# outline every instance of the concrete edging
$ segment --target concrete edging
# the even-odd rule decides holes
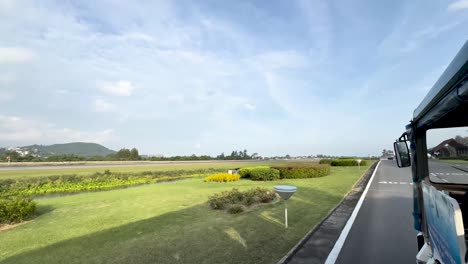
[[[377,161],[365,172],[353,186],[351,190],[347,193],[335,207],[331,209],[327,215],[316,225],[281,259],[276,264],[299,263],[324,263],[329,254],[340,235],[341,231],[349,218],[366,186],[379,162]],[[313,259],[309,259],[306,261],[301,261],[302,257],[298,257],[297,261],[292,261],[299,251],[303,249],[306,243],[315,239],[320,240],[329,240],[324,242],[324,251],[319,254]],[[326,229],[325,225],[335,225],[336,223],[330,219],[333,217],[340,217],[344,224],[340,226],[338,234],[333,239],[333,241],[329,241],[330,237],[321,238],[319,233],[322,229]],[[346,217],[342,216],[346,213]],[[352,206],[349,206],[351,202]],[[340,208],[342,210],[338,212]],[[328,220],[331,223],[327,223]],[[318,236],[317,238],[313,236]]]

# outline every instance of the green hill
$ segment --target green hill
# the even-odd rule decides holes
[[[103,146],[99,144],[94,143],[74,142],[72,143],[59,144],[47,145],[34,145],[21,147],[21,149],[25,149],[30,150],[31,153],[34,153],[44,157],[55,155],[73,154],[77,155],[90,157],[91,156],[105,156],[116,152]]]

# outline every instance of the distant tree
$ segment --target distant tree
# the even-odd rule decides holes
[[[138,150],[136,148],[132,148],[130,152],[129,159],[132,160],[139,160],[140,158]]]
[[[247,151],[245,148],[242,153],[242,159],[248,159],[249,155],[248,157]]]
[[[468,137],[463,137],[459,135],[458,134],[455,138],[455,141],[461,144],[466,145],[468,146]]]

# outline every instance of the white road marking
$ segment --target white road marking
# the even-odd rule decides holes
[[[363,203],[363,202],[372,183],[375,175],[379,167],[380,163],[380,161],[379,161],[367,185],[351,215],[341,233],[332,250],[329,254],[325,262],[325,264],[334,264],[336,261],[342,248],[351,228]]]
[[[382,184],[397,184],[404,185],[408,184],[410,185],[414,184],[411,182],[407,183],[409,182],[393,182],[381,181],[377,183]]]

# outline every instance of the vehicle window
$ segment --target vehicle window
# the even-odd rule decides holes
[[[430,180],[434,182],[443,183],[468,184],[468,127],[459,127],[457,128],[449,128],[428,130],[427,135],[427,139],[428,161]]]

